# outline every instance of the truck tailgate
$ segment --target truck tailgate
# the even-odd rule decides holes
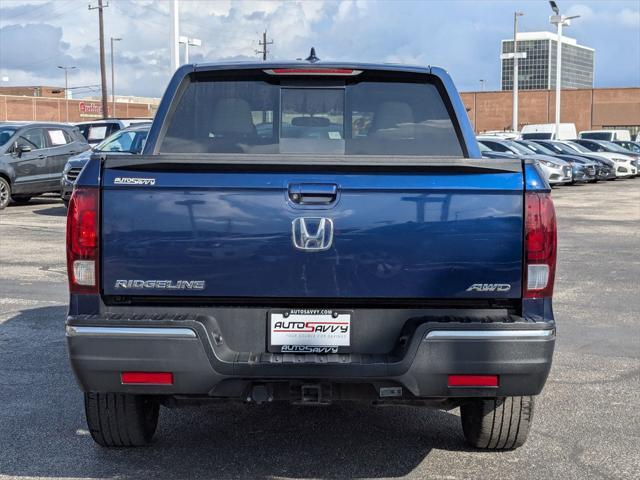
[[[365,298],[412,299],[519,298],[521,293],[523,238],[523,171],[486,171],[478,170],[364,171],[325,167],[310,171],[278,169],[271,171],[164,169],[109,168],[107,163],[102,176],[101,222],[102,294],[109,296],[176,296],[230,298]]]

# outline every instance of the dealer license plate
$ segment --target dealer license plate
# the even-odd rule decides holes
[[[268,327],[268,351],[280,353],[346,353],[350,351],[351,343],[351,312],[322,309],[292,309],[269,312]]]

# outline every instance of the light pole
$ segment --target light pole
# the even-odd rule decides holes
[[[558,7],[555,1],[551,0],[549,3],[554,13],[549,19],[551,24],[556,26],[557,30],[557,42],[556,65],[556,84],[555,107],[555,138],[558,139],[560,121],[561,95],[561,68],[562,38],[562,27],[570,25],[570,20],[581,17],[578,15],[568,17],[561,15]]]
[[[185,64],[189,64],[189,46],[201,46],[202,44],[201,40],[196,38],[189,38],[185,36],[180,36],[179,39],[179,43],[185,45]]]
[[[65,80],[64,94],[66,110],[66,120],[64,121],[68,122],[68,70],[73,70],[77,68],[76,66],[58,66],[57,68],[64,70]]]
[[[179,5],[178,0],[170,0],[171,33],[171,43],[170,47],[171,65],[171,74],[176,71],[180,64],[179,59]]]
[[[519,57],[517,49],[517,25],[518,17],[524,15],[524,13],[515,11],[514,14],[514,50],[513,63],[514,67],[513,78],[513,102],[512,123],[512,127],[513,131],[518,131],[518,91],[519,87],[518,78],[518,59]]]
[[[481,91],[484,91],[485,89],[485,84],[486,80],[484,79],[479,79],[480,84],[481,88]]]
[[[514,14],[514,29],[513,52],[500,55],[501,60],[513,59],[513,87],[512,85],[513,95],[512,130],[517,132],[518,128],[518,82],[519,84],[518,75],[518,59],[522,58],[523,59],[527,57],[526,52],[517,53],[517,20],[519,16],[523,16],[525,14],[516,11]]]
[[[112,118],[115,118],[116,114],[115,95],[115,78],[114,55],[114,42],[123,40],[119,37],[110,37],[111,53],[111,82],[112,104]]]

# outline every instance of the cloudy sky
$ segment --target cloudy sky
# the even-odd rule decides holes
[[[274,43],[271,47],[270,59],[293,59],[307,56],[310,46],[315,46],[322,60],[358,60],[442,65],[450,72],[461,90],[479,89],[479,79],[486,79],[486,89],[500,89],[499,40],[512,36],[513,11],[520,10],[525,14],[520,20],[520,31],[552,30],[548,20],[550,9],[545,0],[463,0],[381,1],[349,0],[258,1],[222,0],[208,1],[180,0],[180,34],[202,39],[202,46],[190,49],[191,62],[227,59],[256,59],[257,41],[265,27]],[[0,0],[0,85],[63,85],[63,76],[57,65],[72,65],[78,68],[69,74],[70,87],[99,85],[99,48],[97,11],[87,10],[88,0]],[[116,48],[117,93],[130,95],[161,96],[169,76],[169,2],[160,0],[111,0],[105,11],[107,65],[109,69],[109,37],[122,37]],[[596,51],[595,86],[640,86],[640,0],[558,0],[560,7],[566,15],[582,15],[565,32]]]

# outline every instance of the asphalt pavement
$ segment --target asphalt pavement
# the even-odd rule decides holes
[[[464,444],[457,410],[445,412],[409,407],[372,407],[359,405],[312,407],[221,405],[161,411],[160,425],[153,445],[143,449],[109,450],[95,446],[86,429],[81,395],[67,361],[64,333],[67,295],[64,237],[66,210],[54,196],[36,198],[27,206],[11,206],[0,213],[0,479],[55,478],[101,479],[230,478],[263,479],[359,478],[472,479],[619,479],[640,478],[640,178],[582,186],[563,187],[553,190],[559,220],[559,260],[554,303],[559,332],[554,363],[547,385],[537,400],[533,429],[525,446],[513,452],[474,452]]]

